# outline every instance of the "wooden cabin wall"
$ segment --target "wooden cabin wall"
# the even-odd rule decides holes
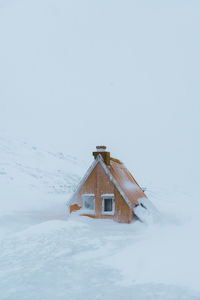
[[[115,211],[114,220],[121,223],[131,223],[134,217],[134,216],[133,212],[125,201],[123,197],[121,195],[117,188],[115,186],[115,194],[114,192],[115,198]]]
[[[70,207],[70,212],[82,208],[82,194],[95,194],[95,215],[86,215],[93,218],[109,219],[113,219],[118,222],[125,223],[130,223],[133,218],[133,213],[113,183],[108,176],[103,168],[99,162],[91,173],[85,183],[80,190],[77,196],[77,204],[79,205],[75,204]],[[114,215],[102,215],[102,194],[114,194],[115,200],[115,211]]]

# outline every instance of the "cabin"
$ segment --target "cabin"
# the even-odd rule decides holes
[[[143,190],[136,181],[132,175],[121,161],[110,156],[110,152],[106,151],[106,146],[97,146],[95,152],[93,152],[94,161],[79,184],[76,191],[69,202],[69,208],[70,214],[76,212],[81,215],[99,219],[111,219],[120,223],[130,223],[137,218],[142,219],[141,216],[148,207],[148,200]]]

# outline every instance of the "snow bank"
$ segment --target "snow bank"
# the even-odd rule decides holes
[[[95,220],[79,216],[75,214],[67,218],[66,211],[66,200],[78,178],[84,173],[85,169],[80,167],[72,157],[53,153],[22,143],[0,139],[0,181],[1,185],[0,214],[0,282],[1,298],[7,300],[24,299],[59,300],[70,299],[74,300],[91,299],[123,299],[128,300],[134,298],[141,300],[151,299],[194,300],[200,299],[200,291],[199,287],[200,269],[199,257],[200,247],[198,229],[200,227],[199,214],[200,205],[197,197],[195,198],[181,190],[149,188],[147,193],[155,206],[145,199],[140,199],[140,203],[145,207],[145,211],[150,211],[156,216],[156,206],[160,213],[159,222],[154,221],[143,223],[137,221],[131,224],[119,224],[109,220]]]
[[[16,233],[3,238],[0,243],[0,286],[2,299],[34,299],[63,300],[67,298],[74,300],[81,299],[100,299],[104,300],[117,299],[130,299],[134,297],[138,300],[154,299],[175,300],[181,299],[190,300],[197,300],[200,296],[198,281],[199,275],[199,265],[197,261],[199,250],[199,243],[192,234],[186,242],[185,234],[189,234],[189,229],[170,225],[161,227],[157,225],[147,226],[139,222],[132,224],[120,224],[107,220],[95,220],[84,217],[72,217],[66,220],[51,220],[38,223]],[[194,256],[186,261],[186,257],[191,254],[191,249]]]

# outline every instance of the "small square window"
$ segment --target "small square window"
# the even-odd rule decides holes
[[[83,208],[84,210],[89,212],[90,213],[94,213],[95,211],[95,198],[93,194],[87,194],[83,195]]]
[[[115,208],[114,195],[115,194],[106,194],[102,195],[102,214],[105,215],[114,215]]]

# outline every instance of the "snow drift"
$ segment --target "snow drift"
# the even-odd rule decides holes
[[[199,218],[199,203],[189,195],[180,190],[160,189],[149,187],[147,193],[155,206],[159,209],[161,216],[156,222],[144,223],[137,221],[131,224],[120,224],[107,220],[93,220],[86,217],[72,216],[66,217],[65,205],[70,194],[86,169],[76,159],[68,155],[46,151],[23,142],[13,141],[0,137],[0,181],[1,185],[0,198],[0,281],[1,299],[9,300],[22,299],[63,300],[67,298],[72,299],[127,299],[135,298],[139,300],[151,299],[194,300],[200,299],[200,291],[199,287],[200,269],[199,259],[200,243],[198,238]],[[193,203],[188,211],[188,202]],[[153,204],[149,209],[155,210]]]

